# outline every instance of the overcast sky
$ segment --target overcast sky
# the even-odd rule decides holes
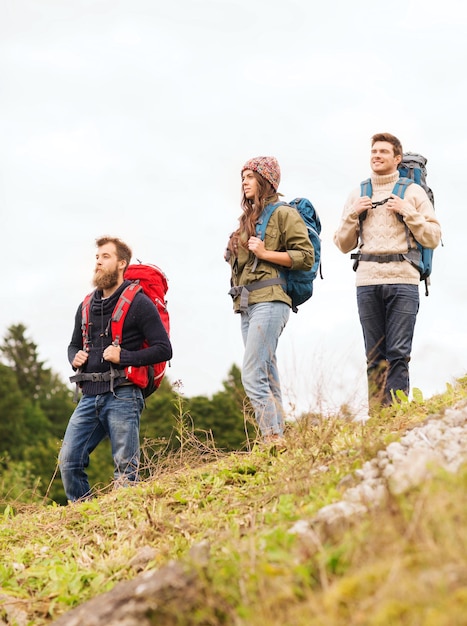
[[[240,170],[245,160],[258,155],[276,155],[283,171],[280,189],[286,198],[309,196],[321,216],[323,281],[317,279],[313,298],[292,315],[280,342],[278,357],[287,400],[298,409],[349,402],[361,407],[366,391],[364,351],[355,298],[355,278],[349,257],[339,252],[331,240],[348,193],[369,175],[370,138],[375,132],[388,131],[400,137],[405,150],[421,152],[428,158],[428,181],[435,194],[435,208],[442,224],[444,247],[436,250],[430,297],[423,296],[415,334],[411,370],[412,385],[430,396],[467,371],[465,247],[466,215],[464,158],[466,153],[466,22],[462,0],[395,0],[389,4],[370,1],[171,0],[0,0],[0,201],[3,265],[0,331],[3,337],[9,324],[26,324],[30,338],[38,344],[41,358],[65,379],[71,373],[66,356],[76,307],[91,287],[96,238],[104,233],[122,237],[133,248],[134,258],[158,264],[168,276],[174,354],[169,379],[182,381],[186,396],[218,392],[232,363],[241,364],[243,350],[238,317],[232,313],[228,266],[223,260],[223,249],[240,213]]]

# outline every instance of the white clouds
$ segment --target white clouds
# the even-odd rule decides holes
[[[93,125],[88,125],[66,131],[33,135],[15,149],[13,154],[21,163],[29,162],[31,167],[35,166],[49,171],[53,170],[58,177],[64,172],[68,173],[79,171],[84,174],[94,176],[107,169],[115,166],[120,160],[118,154],[107,150],[104,145],[98,128]]]
[[[465,3],[461,0],[444,0],[442,3],[437,0],[409,0],[406,4],[406,13],[407,19],[403,21],[407,29],[412,30],[420,30],[428,28],[436,31],[446,26],[450,28],[454,26],[460,27],[467,23],[467,17],[465,13]]]
[[[334,403],[364,392],[364,362],[350,260],[336,250],[331,239],[347,194],[368,174],[368,142],[373,133],[384,129],[398,134],[407,148],[424,152],[429,160],[429,180],[435,192],[446,248],[437,252],[432,294],[421,310],[414,348],[413,377],[418,387],[435,388],[462,368],[466,336],[439,332],[441,327],[455,328],[465,316],[465,280],[455,259],[465,224],[462,179],[466,85],[456,66],[466,55],[465,37],[460,38],[459,2],[444,3],[442,16],[434,3],[393,3],[389,8],[369,1],[320,4],[302,0],[280,4],[260,0],[155,2],[147,0],[95,1],[19,0],[0,10],[1,107],[0,192],[7,292],[16,294],[0,311],[0,333],[11,323],[25,323],[48,362],[65,376],[69,370],[65,355],[76,305],[89,288],[95,237],[108,231],[128,240],[138,258],[158,263],[168,274],[175,356],[168,376],[183,380],[187,395],[217,392],[232,362],[241,363],[242,349],[238,318],[232,314],[228,290],[228,270],[222,259],[225,241],[239,214],[239,169],[246,159],[258,153],[275,154],[281,163],[285,196],[309,195],[323,220],[323,281],[298,316],[292,316],[280,347],[284,380],[290,393],[306,403],[318,394],[306,390],[311,378],[320,385]],[[51,299],[60,315],[50,323],[48,318]],[[431,344],[434,319],[441,342]],[[442,368],[427,357],[439,352]]]

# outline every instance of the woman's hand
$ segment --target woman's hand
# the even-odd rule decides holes
[[[252,236],[248,241],[248,248],[258,259],[289,268],[292,266],[292,260],[290,256],[287,252],[275,251],[267,250],[264,245],[264,243],[259,237]]]
[[[248,248],[256,257],[260,259],[264,259],[266,250],[263,242],[259,237],[251,236],[248,241]]]

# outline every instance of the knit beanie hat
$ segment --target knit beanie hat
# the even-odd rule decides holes
[[[255,171],[263,177],[270,183],[276,192],[280,182],[281,175],[279,163],[275,157],[271,156],[254,157],[246,162],[241,171],[248,170]]]

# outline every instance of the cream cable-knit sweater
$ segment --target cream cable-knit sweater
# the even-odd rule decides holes
[[[367,216],[363,223],[363,245],[360,252],[374,254],[407,253],[407,241],[405,227],[393,212],[387,210],[386,203],[368,211]],[[403,202],[403,218],[414,237],[425,247],[434,248],[439,244],[441,237],[441,229],[432,205],[422,187],[412,183],[406,190]],[[418,270],[407,261],[384,263],[361,261],[356,272],[356,286],[381,284],[419,284],[420,276]],[[353,205],[360,195],[359,187],[350,194],[344,208],[340,225],[334,236],[334,242],[342,252],[347,253],[355,249],[359,242],[359,217],[353,209]],[[373,191],[372,201],[376,202],[389,197],[399,176],[399,171],[381,176],[372,174],[371,178]]]

